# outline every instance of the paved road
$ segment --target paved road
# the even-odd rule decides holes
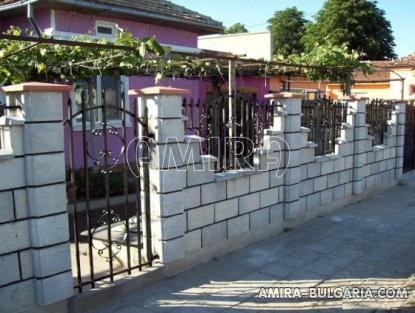
[[[292,287],[293,295],[297,296],[298,291],[309,292],[311,287],[321,287],[320,292],[326,291],[323,287],[342,287],[343,292],[352,291],[351,287],[403,287],[412,285],[413,280],[408,279],[415,271],[415,174],[395,188],[371,199],[342,209],[332,214],[312,221],[295,229],[211,262],[153,285],[140,291],[114,300],[114,307],[97,308],[93,313],[142,313],[169,312],[176,313],[221,312],[225,313],[238,312],[336,312],[347,310],[346,312],[388,312],[388,309],[397,309],[401,312],[415,312],[415,302],[412,306],[408,300],[373,300],[332,299],[320,300],[308,297],[289,299],[259,299],[258,294],[261,287]]]

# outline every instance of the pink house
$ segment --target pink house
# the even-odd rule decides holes
[[[197,49],[197,36],[224,32],[222,22],[215,21],[211,18],[164,0],[135,0],[131,1],[119,0],[96,0],[92,1],[82,0],[50,0],[34,1],[0,0],[0,31],[5,31],[12,25],[18,26],[24,29],[33,29],[27,17],[27,6],[30,1],[33,8],[35,19],[42,32],[55,38],[66,39],[82,34],[95,38],[105,37],[109,39],[114,38],[119,29],[128,30],[138,37],[155,36],[158,41],[175,49],[187,51]],[[105,77],[97,76],[95,80],[95,90],[102,90],[94,95],[97,106],[101,104],[104,98],[117,106],[121,105],[123,99],[129,108],[133,99],[129,99],[127,90],[155,86],[154,77]],[[192,80],[165,78],[158,84],[166,86],[189,89],[191,98],[204,100],[209,89],[209,84],[200,80]],[[269,91],[267,80],[249,77],[239,78],[237,80],[238,87],[248,89],[260,98]],[[86,93],[86,82],[80,81],[74,84],[73,90],[70,94],[74,113],[80,108],[82,99]],[[108,117],[116,123],[119,113],[114,113]],[[76,126],[80,127],[80,119],[74,121]],[[97,122],[101,118],[98,113]],[[75,160],[77,164],[81,164],[79,160]],[[75,137],[81,137],[80,133]]]

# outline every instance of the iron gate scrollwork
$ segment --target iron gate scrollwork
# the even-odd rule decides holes
[[[105,98],[102,105],[89,106],[85,94],[81,100],[80,111],[74,112],[71,98],[68,102],[68,117],[65,122],[66,146],[68,153],[67,181],[68,201],[70,210],[72,259],[74,276],[74,287],[81,292],[86,288],[95,288],[99,281],[113,281],[117,275],[129,275],[135,270],[141,270],[146,266],[151,266],[155,257],[152,252],[149,183],[149,162],[147,113],[144,107],[139,114],[136,103],[131,111],[127,109],[123,100],[119,106],[106,103]],[[100,122],[95,118],[100,115]],[[116,119],[108,117],[119,116]]]

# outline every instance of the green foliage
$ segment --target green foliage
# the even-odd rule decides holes
[[[386,19],[384,11],[377,7],[377,1],[365,0],[327,0],[322,8],[317,15],[315,23],[311,23],[307,25],[305,34],[303,38],[303,42],[307,51],[312,51],[315,47],[315,43],[328,43],[332,45],[339,46],[346,44],[350,51],[356,51],[360,54],[360,58],[366,60],[379,60],[388,59],[396,57],[394,50],[395,45],[390,22]]]
[[[245,33],[249,32],[248,31],[245,26],[244,24],[239,23],[235,23],[235,24],[225,29],[224,33],[227,34]]]
[[[307,53],[303,53],[299,55],[291,55],[288,59],[290,63],[297,64],[299,63],[314,66],[311,68],[307,68],[303,71],[312,81],[325,80],[342,83],[345,89],[352,84],[352,73],[357,70],[367,73],[371,73],[371,67],[366,63],[360,62],[360,54],[355,51],[350,51],[347,45],[337,46],[330,43],[320,44],[316,43]]]
[[[98,74],[127,75],[139,72],[144,72],[155,63],[166,52],[153,37],[141,39],[135,39],[130,32],[120,30],[113,44],[126,46],[135,49],[131,51],[126,51],[76,46],[71,46],[44,44],[33,45],[33,43],[20,41],[0,40],[0,84],[7,84],[19,83],[32,80],[41,81],[70,81],[76,79],[86,79]],[[11,27],[6,33],[11,35],[18,36],[22,35],[22,31],[16,27]],[[92,42],[85,37],[81,36],[72,39],[77,41]],[[102,44],[111,44],[105,39],[95,41]]]
[[[295,7],[291,7],[284,10],[275,12],[273,16],[268,21],[269,24],[268,29],[272,32],[274,51],[274,55],[278,56],[287,57],[292,54],[299,54],[303,52],[304,48],[301,40],[304,34],[307,21],[304,17],[304,13]]]

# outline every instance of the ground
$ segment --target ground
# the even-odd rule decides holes
[[[114,300],[114,306],[97,308],[93,313],[109,313],[200,312],[334,312],[387,312],[396,310],[400,312],[415,312],[415,299],[383,300],[360,300],[272,299],[266,300],[258,298],[258,293],[261,287],[298,287],[305,291],[310,287],[371,287],[375,289],[381,287],[407,287],[410,294],[415,287],[415,279],[409,278],[415,271],[415,175],[409,175],[400,185],[389,191],[362,202],[344,208],[332,214],[317,219],[284,233],[208,263],[203,264],[192,270],[167,279],[131,294],[127,294]]]

